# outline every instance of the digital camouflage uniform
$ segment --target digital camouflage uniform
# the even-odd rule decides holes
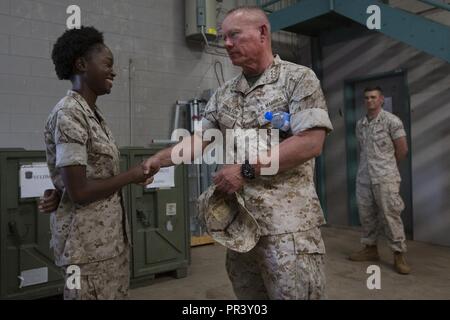
[[[206,191],[201,194],[198,200],[198,218],[200,223],[214,239],[217,242],[235,251],[242,252],[247,252],[254,248],[260,238],[260,229],[256,220],[245,206],[245,202],[239,192],[236,192],[232,195],[226,197],[220,192],[216,192],[216,185],[212,184]]]
[[[119,256],[102,261],[78,265],[80,268],[80,290],[69,289],[66,285],[64,289],[64,298],[67,300],[104,300],[127,299],[129,295],[129,247],[127,246]],[[66,283],[71,275],[66,272],[66,267],[63,267]]]
[[[121,192],[116,192],[107,198],[85,205],[79,205],[72,202],[64,186],[60,171],[61,167],[76,165],[85,166],[87,179],[106,179],[119,174],[119,152],[111,132],[97,107],[95,113],[80,94],[70,90],[67,94],[54,108],[48,118],[45,131],[47,162],[53,183],[62,196],[57,210],[51,214],[50,223],[52,236],[50,246],[54,249],[55,264],[64,269],[70,265],[78,265],[81,269],[82,289],[71,293],[65,290],[65,298],[87,299],[104,297],[118,299],[126,297],[128,290],[128,272],[129,234],[127,218],[123,206]],[[109,278],[112,271],[115,275],[114,280]],[[108,269],[114,265],[114,270]]]
[[[406,252],[404,228],[401,218],[401,213],[404,208],[404,204],[399,193],[401,178],[399,173],[395,156],[395,149],[393,141],[406,135],[402,122],[398,117],[382,109],[376,118],[369,122],[366,116],[359,120],[356,127],[356,135],[361,148],[359,169],[358,169],[356,193],[359,213],[363,231],[361,243],[365,245],[376,245],[379,234],[384,232],[390,244],[391,249],[396,252]]]
[[[324,258],[325,250],[319,227],[325,222],[314,184],[314,158],[304,163],[282,173],[270,176],[259,176],[254,180],[245,182],[241,193],[245,201],[245,205],[255,218],[260,226],[261,238],[255,248],[246,254],[228,250],[226,266],[236,295],[239,299],[255,298],[284,299],[315,299],[324,298],[325,279],[324,274]],[[250,88],[243,73],[226,83],[216,91],[206,106],[202,123],[202,129],[218,128],[225,134],[225,129],[261,129],[270,128],[270,122],[264,118],[265,111],[283,111],[291,113],[291,129],[294,134],[316,127],[322,127],[331,132],[332,127],[328,114],[325,100],[318,80],[313,71],[306,67],[283,61],[277,55],[273,63]]]

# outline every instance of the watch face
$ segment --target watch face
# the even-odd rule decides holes
[[[246,163],[242,165],[242,174],[244,178],[249,179],[254,179],[255,177],[255,171],[253,167],[250,164]]]

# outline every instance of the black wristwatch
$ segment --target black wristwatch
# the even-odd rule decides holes
[[[250,164],[248,160],[245,160],[245,163],[241,165],[241,173],[244,178],[247,179],[251,180],[256,178],[255,168]]]

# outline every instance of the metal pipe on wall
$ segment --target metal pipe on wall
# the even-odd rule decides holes
[[[132,146],[134,141],[133,136],[133,111],[132,92],[132,70],[133,62],[131,58],[129,60],[128,67],[128,71],[129,91],[129,145]]]

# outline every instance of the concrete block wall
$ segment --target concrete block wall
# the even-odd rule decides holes
[[[0,0],[0,147],[23,147],[27,149],[43,149],[43,127],[51,109],[70,87],[70,82],[57,80],[50,56],[54,41],[65,31],[67,18],[66,7],[76,3],[81,9],[81,24],[94,26],[104,33],[106,44],[112,49],[115,59],[115,69],[118,74],[111,95],[100,97],[98,102],[120,145],[146,145],[153,139],[167,139],[171,131],[174,104],[177,99],[187,100],[200,95],[205,89],[216,88],[218,84],[211,64],[217,60],[223,64],[224,78],[229,80],[238,70],[224,57],[204,53],[202,45],[186,43],[184,36],[184,1],[174,0],[76,0]],[[237,4],[230,0],[222,3],[223,10],[227,10]],[[130,113],[132,117],[130,132]]]
[[[214,72],[213,64],[216,60],[222,63],[225,81],[240,71],[231,64],[226,56],[205,53],[201,44],[186,42],[184,35],[184,1],[177,0],[10,0],[0,0],[0,147],[22,147],[28,149],[40,149],[44,147],[42,134],[46,118],[52,108],[70,87],[70,82],[57,80],[50,56],[54,42],[64,32],[68,15],[65,11],[70,4],[77,4],[81,9],[81,25],[92,25],[104,33],[106,43],[113,51],[117,75],[111,95],[99,97],[98,103],[120,145],[135,145],[146,146],[153,139],[168,139],[172,129],[174,106],[176,100],[187,100],[200,96],[204,90],[218,87],[219,83]],[[298,37],[287,34],[275,36],[274,42],[284,57],[292,60],[299,59],[298,54],[289,49],[292,44],[296,45]],[[225,0],[218,3],[218,22],[222,19],[225,12],[238,5],[256,3],[252,1]],[[223,48],[216,51],[224,53]]]

